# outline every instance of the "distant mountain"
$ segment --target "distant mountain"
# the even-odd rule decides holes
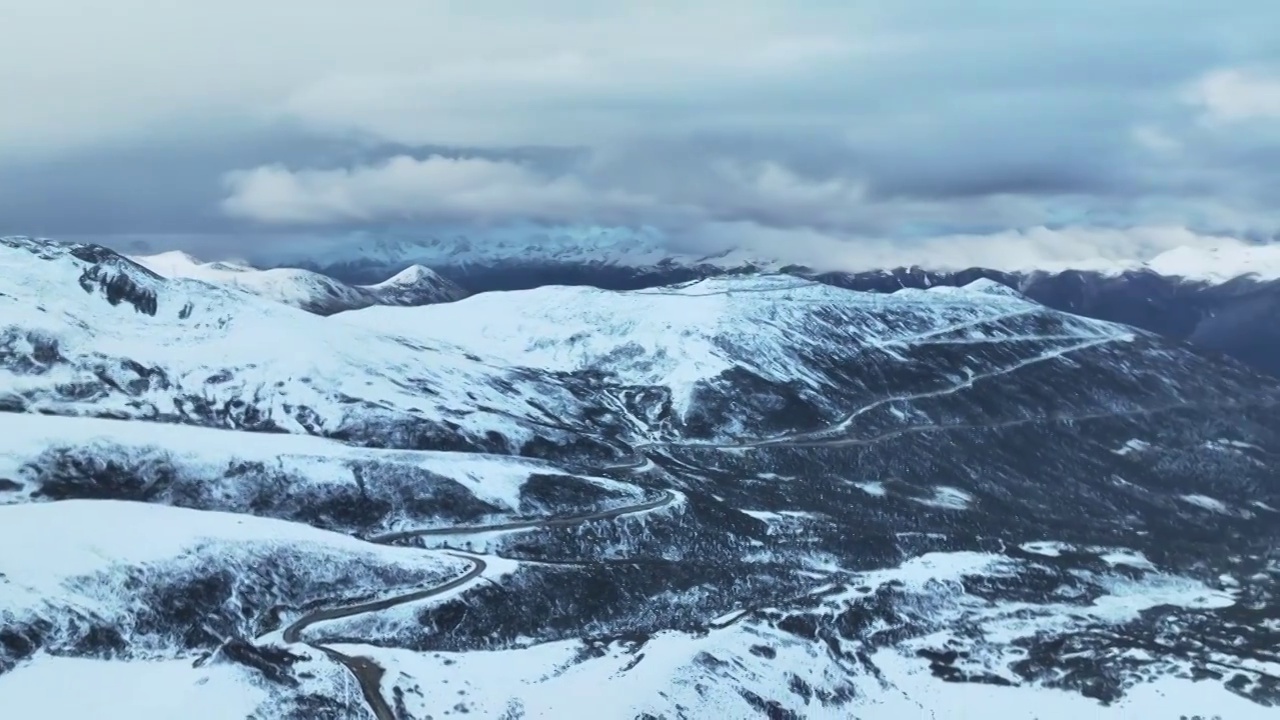
[[[1013,271],[984,268],[959,269],[903,267],[852,272],[828,272],[801,265],[787,265],[739,251],[706,256],[671,253],[656,235],[619,230],[545,230],[520,233],[510,231],[480,238],[463,236],[350,238],[313,254],[265,256],[264,262],[297,262],[337,278],[361,282],[393,272],[411,263],[423,263],[475,292],[528,289],[549,285],[577,285],[619,290],[659,287],[710,277],[765,271],[781,271],[848,289],[876,292],[941,285],[962,286],[979,278],[1002,283],[1049,307],[1107,321],[1120,322],[1232,356],[1272,375],[1280,376],[1280,244],[1211,249],[1181,248],[1168,251],[1146,262],[1087,262],[1079,268],[1027,268]]]
[[[1151,269],[1108,273],[1084,271],[1009,273],[977,268],[954,272],[933,272],[917,268],[859,273],[815,273],[806,269],[790,268],[792,272],[835,286],[860,291],[893,292],[902,288],[921,288],[964,285],[978,279],[989,279],[1017,290],[1032,300],[1052,308],[1148,330],[1176,340],[1187,341],[1200,348],[1233,357],[1280,378],[1280,281],[1267,274],[1244,275],[1222,282],[1214,281],[1223,276],[1214,271],[1195,277],[1161,274]]]
[[[371,283],[410,265],[421,263],[474,292],[529,289],[546,285],[589,285],[609,289],[625,290],[661,286],[733,272],[746,272],[775,269],[780,263],[761,260],[749,253],[735,251],[712,254],[673,253],[656,233],[619,228],[506,228],[475,236],[460,233],[419,236],[351,236],[327,239],[304,247],[264,245],[251,260],[264,267],[304,267],[350,283]]]
[[[465,290],[429,269],[418,265],[412,265],[384,281],[371,285],[351,285],[314,271],[294,268],[276,268],[261,270],[245,264],[224,261],[203,263],[185,252],[169,251],[160,254],[130,257],[133,261],[164,277],[191,279],[237,288],[288,305],[321,315],[328,315],[349,310],[378,305],[420,305],[457,300],[468,294]]]
[[[0,368],[23,376],[22,383],[0,383],[0,410],[144,420],[268,432],[291,432],[432,449],[489,449],[512,454],[529,442],[568,443],[575,433],[556,428],[550,420],[564,415],[547,409],[576,405],[572,394],[547,373],[489,365],[443,342],[409,343],[398,337],[369,332],[231,287],[197,280],[164,277],[106,248],[25,238],[0,238],[0,267],[6,268],[0,293]]]

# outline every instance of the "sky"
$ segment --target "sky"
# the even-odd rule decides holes
[[[239,240],[305,247],[306,237],[467,227],[480,239],[493,228],[514,225],[649,227],[681,247],[739,245],[762,249],[885,246],[917,255],[942,249],[979,256],[1157,252],[1175,245],[1275,238],[1280,226],[1280,4],[1265,0],[1214,3],[1186,0],[880,0],[648,0],[643,3],[488,0],[0,0],[0,40],[10,60],[0,65],[0,233],[105,239],[142,236],[212,257]]]

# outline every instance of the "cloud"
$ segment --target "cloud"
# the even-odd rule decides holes
[[[1143,148],[1152,152],[1162,154],[1175,153],[1182,149],[1182,143],[1165,131],[1150,125],[1137,125],[1132,130],[1133,141]]]
[[[1062,271],[1067,269],[1109,271],[1133,266],[1180,247],[1200,250],[1240,248],[1250,244],[1235,237],[1203,234],[1178,226],[1149,226],[1121,229],[1078,227],[1050,228],[1044,226],[982,234],[939,235],[908,243],[886,238],[851,239],[813,231],[803,232],[779,230],[739,223],[712,225],[695,246],[710,242],[722,248],[748,248],[767,258],[807,265],[821,271],[864,271],[913,265],[935,270],[959,270],[977,267],[1007,271]]]
[[[1200,79],[1191,89],[1188,95],[1188,101],[1202,108],[1208,122],[1225,123],[1253,120],[1280,121],[1280,71],[1270,73],[1256,69],[1226,69],[1209,73]]]
[[[572,175],[546,175],[520,163],[479,158],[449,158],[437,155],[421,159],[400,155],[377,164],[338,169],[292,171],[279,165],[234,172],[225,178],[231,195],[223,201],[223,209],[232,216],[264,222],[297,225],[402,222],[463,222],[497,223],[525,220],[555,223],[580,222],[589,224],[641,222],[653,203],[647,197],[590,187]]]
[[[396,225],[539,223],[653,225],[682,242],[718,243],[730,230],[787,243],[812,235],[843,242],[920,244],[1043,226],[1186,227],[1201,233],[1267,234],[1276,232],[1280,135],[1276,101],[1280,5],[1264,0],[1220,4],[1142,0],[1031,3],[1000,0],[840,3],[827,0],[657,0],[639,5],[568,0],[372,0],[366,3],[227,0],[216,3],[158,3],[151,0],[0,0],[0,42],[20,63],[0,64],[6,104],[0,122],[0,233],[236,235],[288,244],[303,229],[312,234]]]
[[[964,212],[934,198],[884,197],[873,194],[865,177],[801,172],[778,162],[707,156],[687,166],[672,160],[666,172],[688,167],[688,183],[672,185],[635,179],[615,160],[581,162],[555,173],[541,170],[531,163],[510,160],[432,155],[422,159],[401,155],[376,163],[324,169],[293,169],[277,164],[230,172],[224,181],[228,193],[221,207],[231,217],[286,230],[331,226],[439,224],[491,226],[531,221],[551,225],[654,226],[680,235],[696,234],[704,224],[745,223],[763,228],[812,230],[849,235],[894,235],[903,223],[970,224],[989,222],[1020,224],[1044,217],[1041,204],[1019,197],[974,198]]]

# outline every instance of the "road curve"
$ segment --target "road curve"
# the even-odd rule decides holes
[[[515,530],[571,526],[599,520],[610,520],[621,516],[641,513],[659,509],[671,504],[677,498],[673,492],[664,490],[659,498],[642,503],[570,517],[539,519],[484,525],[469,525],[409,530],[388,533],[367,537],[367,541],[379,544],[390,544],[415,537],[471,534]]]
[[[452,556],[469,561],[472,565],[465,574],[443,584],[381,599],[317,609],[307,613],[283,629],[282,638],[286,644],[305,643],[341,664],[356,678],[366,702],[377,720],[397,720],[395,713],[382,694],[381,683],[385,670],[369,657],[347,655],[322,644],[307,642],[301,636],[307,628],[317,623],[374,612],[440,595],[466,585],[481,576],[488,567],[483,557],[451,551]],[[677,496],[673,492],[664,490],[659,498],[642,503],[575,516],[485,525],[460,526],[395,532],[364,538],[369,542],[384,545],[419,536],[461,534],[577,525],[660,509],[673,503]],[[643,460],[635,467],[645,464]]]
[[[319,609],[306,614],[287,627],[282,635],[284,641],[291,644],[301,642],[301,633],[308,627],[316,623],[384,610],[395,606],[439,595],[464,585],[481,575],[488,566],[481,557],[451,553],[450,554],[470,562],[471,566],[466,573],[459,577],[440,585],[397,596],[343,606]]]

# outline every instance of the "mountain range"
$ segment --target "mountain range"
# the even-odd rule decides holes
[[[235,288],[321,315],[325,315],[377,305],[411,306],[456,300],[466,296],[467,292],[430,269],[419,265],[410,265],[384,280],[370,285],[349,284],[320,273],[296,268],[275,268],[262,270],[247,264],[229,261],[203,262],[182,251],[168,251],[163,253],[129,257],[133,262],[166,278],[192,279]]]
[[[1028,278],[906,270],[837,276],[733,262],[645,263],[645,286],[622,289],[579,283],[501,291],[463,282],[475,295],[446,302],[378,302],[331,311],[253,280],[255,269],[172,270],[98,246],[8,237],[0,241],[0,607],[0,703],[21,715],[243,718],[606,717],[610,718],[1271,717],[1280,701],[1280,484],[1280,381],[1228,355],[1202,352],[1170,334],[1051,308]],[[1110,277],[1136,288],[1152,271]]]
[[[706,255],[672,253],[654,234],[579,229],[486,235],[483,239],[463,235],[417,238],[348,238],[343,243],[303,254],[284,250],[264,250],[261,261],[269,265],[297,264],[352,282],[369,282],[419,262],[474,292],[529,289],[550,285],[580,285],[620,290],[656,287],[727,274],[783,272],[852,290],[882,292],[939,285],[962,286],[979,279],[991,279],[1051,308],[1148,330],[1202,349],[1230,356],[1280,378],[1280,244],[1207,248],[1178,247],[1144,262],[1095,261],[1011,270],[981,268],[913,266],[869,269],[856,272],[820,270],[810,266],[787,264],[738,250]]]

